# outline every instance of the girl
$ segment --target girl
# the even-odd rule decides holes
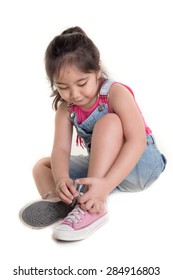
[[[155,143],[151,130],[147,125],[134,98],[132,90],[127,86],[109,79],[103,72],[100,61],[100,55],[98,49],[80,27],[66,29],[60,36],[55,37],[50,43],[45,53],[45,65],[47,74],[54,96],[53,105],[56,111],[54,142],[51,157],[42,159],[36,163],[32,172],[39,192],[43,200],[30,204],[20,211],[20,216],[25,223],[33,227],[43,227],[51,224],[61,218],[66,218],[55,228],[54,237],[63,240],[76,240],[86,238],[107,221],[108,214],[105,205],[106,197],[115,189],[122,191],[139,191],[144,189],[156,180],[165,167],[166,159],[159,151]],[[72,141],[73,126],[77,132],[77,143],[86,148],[89,156],[70,156]]]

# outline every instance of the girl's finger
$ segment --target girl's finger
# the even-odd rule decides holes
[[[61,192],[59,194],[59,198],[64,202],[68,204],[71,204],[73,200],[73,196],[72,199],[69,198]]]
[[[60,189],[59,196],[62,192],[62,194],[68,198],[68,199],[73,200],[74,196],[73,198],[73,195],[68,188],[65,183],[64,183]]]
[[[91,199],[89,200],[84,204],[82,204],[83,206],[83,208],[81,209],[89,211],[93,206],[94,204],[94,200]]]
[[[83,204],[90,200],[91,197],[90,190],[89,190],[85,193],[80,197],[79,197],[78,201],[79,203]]]
[[[76,184],[87,185],[93,184],[92,183],[92,181],[93,179],[89,177],[85,178],[76,179],[75,182]]]

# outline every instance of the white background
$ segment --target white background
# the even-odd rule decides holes
[[[172,122],[173,116],[172,109],[173,39],[172,41],[173,11],[172,1],[148,0],[115,0],[99,1],[89,0],[85,1],[75,0],[44,0],[40,1],[32,0],[1,0],[0,5],[0,109],[1,153],[1,201],[0,205],[1,225],[1,275],[6,279],[49,279],[58,279],[58,276],[13,276],[13,269],[18,267],[27,268],[33,267],[42,268],[65,268],[69,265],[74,268],[96,268],[104,271],[96,276],[84,276],[79,278],[82,279],[132,279],[136,276],[106,276],[106,266],[128,266],[132,267],[161,266],[161,276],[143,277],[149,279],[171,279],[173,274],[172,270],[172,215],[173,211],[171,170],[172,162]],[[53,241],[52,236],[53,227],[41,230],[33,230],[24,226],[18,218],[18,210],[30,201],[40,199],[32,177],[32,168],[37,159],[50,154],[53,139],[54,121],[54,113],[51,107],[50,91],[44,68],[44,52],[50,40],[67,28],[76,25],[80,25],[100,49],[102,61],[109,74],[113,78],[130,86],[133,90],[147,122],[152,129],[160,149],[167,156],[168,162],[166,170],[152,187],[142,193],[128,194],[114,194],[109,197],[108,202],[110,217],[109,223],[89,238],[80,242],[66,243]],[[73,146],[73,152],[78,153],[84,152]],[[73,276],[66,276],[69,280]],[[79,279],[75,275],[72,279]],[[137,275],[137,279],[144,279]]]

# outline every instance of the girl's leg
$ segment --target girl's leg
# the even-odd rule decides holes
[[[122,147],[123,143],[123,131],[122,126],[120,120],[118,116],[114,114],[108,114],[99,119],[95,125],[92,137],[91,150],[89,162],[88,177],[101,177],[105,176],[116,159]],[[108,218],[107,210],[103,207],[101,212],[101,208],[94,208],[94,212],[87,212],[83,213],[78,205],[72,215],[68,217],[68,225],[66,222],[66,218],[62,223],[58,225],[54,232],[54,237],[61,240],[77,240],[82,239],[87,237],[98,228],[103,225],[104,225]],[[76,215],[78,222],[76,226],[74,222],[73,224],[73,219]],[[71,216],[72,218],[72,222],[70,225],[69,220]],[[88,208],[81,208],[85,210]]]
[[[33,169],[33,176],[38,190],[42,198],[43,198],[48,194],[50,193],[49,198],[51,197],[55,197],[56,196],[55,191],[55,184],[52,173],[50,159],[51,158],[47,157],[40,160],[36,163]]]
[[[111,167],[119,153],[122,147],[123,143],[123,131],[120,119],[116,114],[111,114],[111,113],[104,116],[98,120],[95,126],[92,139],[91,152],[89,162],[89,169],[88,164],[86,157],[79,157],[75,156],[71,157],[70,168],[71,177],[75,179],[78,178],[85,177],[88,167],[88,177],[104,177]],[[41,197],[45,197],[46,194],[51,193],[51,197],[57,197],[55,193],[55,185],[52,173],[50,159],[49,157],[40,160],[36,163],[33,169],[33,175],[36,185]]]
[[[36,163],[33,169],[33,176],[38,190],[42,198],[43,198],[47,195],[46,194],[50,193],[52,194],[48,196],[50,197],[48,198],[57,196],[55,193],[55,184],[52,173],[50,159],[49,157],[40,160]],[[87,176],[88,164],[88,157],[80,155],[78,156],[71,156],[70,159],[70,178],[74,179],[79,178],[85,177]]]
[[[111,113],[104,116],[98,120],[94,128],[92,139],[91,147],[91,151],[88,172],[88,177],[101,177],[105,176],[115,161],[122,147],[123,143],[123,130],[121,122],[119,118],[116,114],[112,113]]]

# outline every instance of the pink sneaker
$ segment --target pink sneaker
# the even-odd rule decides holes
[[[79,205],[76,205],[76,206],[67,216],[56,228],[54,232],[53,237],[56,239],[67,241],[71,241],[80,240],[88,237],[100,227],[106,223],[108,219],[108,215],[107,210],[105,210],[101,213],[91,214],[87,211],[82,210]]]

